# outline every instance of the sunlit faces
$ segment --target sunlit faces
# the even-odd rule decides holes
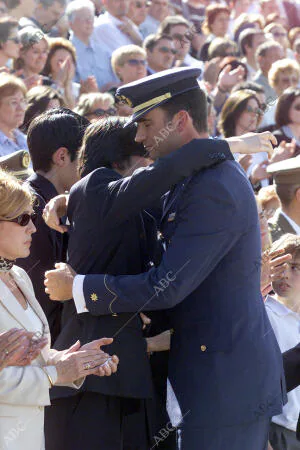
[[[138,54],[134,55],[133,53],[122,66],[117,66],[117,74],[120,79],[124,84],[132,82],[141,79],[147,75],[147,64],[146,59],[142,56]]]
[[[177,58],[181,60],[183,60],[186,55],[190,50],[191,46],[192,35],[189,29],[186,25],[175,25],[171,27],[170,33],[169,33],[172,38],[174,42],[174,46],[177,51]]]
[[[291,124],[295,124],[300,125],[300,96],[295,99],[290,107],[289,112],[289,120]]]
[[[63,15],[65,10],[65,6],[60,3],[59,1],[55,1],[52,5],[44,8],[44,16],[45,18],[43,27],[46,32],[51,30],[52,28],[59,20]]]
[[[8,38],[6,42],[2,44],[2,50],[8,58],[10,58],[15,59],[19,57],[20,51],[20,42],[18,36],[18,30],[17,28],[13,28],[10,32]]]
[[[279,25],[272,28],[271,33],[273,37],[274,40],[278,42],[285,48],[288,46],[288,36],[287,32],[283,26],[282,26]]]
[[[23,124],[25,112],[27,104],[24,94],[21,90],[16,90],[14,94],[7,96],[2,96],[0,103],[0,129],[4,128],[8,130],[13,130]]]
[[[299,74],[295,71],[288,70],[284,70],[279,72],[276,81],[276,91],[279,95],[280,94],[286,89],[289,87],[297,87],[299,82]]]
[[[265,56],[261,56],[258,58],[261,69],[263,73],[267,73],[270,69],[273,63],[285,57],[284,50],[283,48],[278,46],[269,48],[266,52]]]
[[[157,20],[161,22],[163,20],[169,15],[169,2],[166,0],[152,0],[149,9],[149,14],[155,18]]]
[[[87,37],[91,36],[93,32],[94,28],[94,15],[92,11],[88,8],[83,8],[78,11],[77,11],[72,20],[72,24],[71,24],[73,32],[75,33],[75,35],[81,36],[83,35]]]
[[[224,12],[220,12],[220,13],[216,15],[216,17],[214,21],[211,25],[211,29],[212,33],[213,34],[218,37],[224,37],[226,34],[228,30],[229,24],[229,20],[230,18],[228,13]]]
[[[236,125],[237,135],[241,135],[249,132],[255,132],[260,122],[263,115],[263,111],[261,110],[260,105],[254,98],[250,98],[247,103],[246,107],[237,120]]]
[[[156,71],[166,70],[171,68],[174,63],[177,51],[175,48],[174,44],[171,40],[167,39],[161,39],[156,44],[152,51],[147,51],[147,57],[148,63],[151,68]]]
[[[129,8],[129,0],[105,0],[105,5],[109,13],[116,17],[122,18],[123,17],[128,14],[127,13]]]
[[[14,222],[0,220],[0,254],[1,256],[10,260],[14,260],[18,258],[24,258],[29,256],[30,252],[30,248],[32,239],[32,235],[36,230],[36,229],[31,219],[26,226],[22,226]],[[27,209],[22,212],[32,214],[33,210],[29,204]]]
[[[154,160],[173,151],[180,146],[180,137],[177,131],[177,126],[175,116],[171,121],[167,116],[165,111],[158,107],[149,112],[137,122],[137,127],[136,142],[142,143],[149,154],[149,157]]]
[[[129,18],[138,26],[144,22],[147,16],[149,10],[150,2],[149,0],[131,0],[129,4],[128,15]]]
[[[284,272],[284,278],[280,280],[273,283],[272,284],[274,290],[278,296],[286,300],[287,306],[291,306],[297,304],[298,308],[300,307],[300,256],[298,252],[297,256],[293,256],[292,260],[286,263],[286,268]]]
[[[21,51],[21,56],[24,62],[25,67],[24,68],[31,72],[36,74],[40,74],[44,68],[47,59],[48,53],[48,44],[46,39],[41,39],[39,42],[33,45],[29,48]]]
[[[52,77],[55,79],[57,75],[61,68],[61,65],[65,62],[67,58],[71,58],[72,68],[72,69],[75,73],[75,66],[72,57],[71,53],[66,49],[61,48],[56,50],[53,54],[51,58],[50,64],[51,72]]]

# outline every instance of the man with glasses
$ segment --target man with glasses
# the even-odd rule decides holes
[[[170,36],[166,35],[149,35],[145,40],[143,46],[147,53],[148,69],[148,74],[152,74],[164,70],[170,69],[174,64],[177,52],[174,45],[173,40]]]
[[[190,55],[191,44],[193,37],[193,32],[191,23],[181,16],[177,15],[178,16],[170,16],[165,19],[161,24],[158,30],[158,34],[165,35],[169,35],[173,39],[175,48],[177,51],[176,57],[176,61],[175,65],[178,67],[191,66],[200,68],[203,72],[203,62],[200,61],[194,58]]]
[[[61,18],[64,14],[66,6],[66,0],[37,0],[33,13],[31,17],[22,17],[19,22],[20,29],[29,26],[33,26],[41,29],[45,33],[50,33]]]
[[[131,0],[129,4],[129,7],[128,11],[127,16],[138,28],[144,22],[147,16],[151,2],[152,1],[146,0]]]

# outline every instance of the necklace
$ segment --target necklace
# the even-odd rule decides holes
[[[9,272],[13,266],[15,262],[16,261],[9,260],[3,257],[0,257],[0,272]]]

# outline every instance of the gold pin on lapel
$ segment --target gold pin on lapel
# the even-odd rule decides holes
[[[94,302],[96,302],[98,299],[98,297],[96,293],[92,293],[90,296],[91,300]]]

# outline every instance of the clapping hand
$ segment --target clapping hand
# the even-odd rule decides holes
[[[285,254],[285,249],[281,249],[273,252],[265,251],[262,256],[261,277],[261,292],[264,297],[272,290],[271,283],[277,281],[284,278],[284,273],[287,267],[286,263],[292,259],[292,254]]]
[[[285,142],[287,141],[282,141],[279,145],[279,146],[274,149],[274,152],[270,160],[270,163],[273,163],[285,160],[290,158],[293,157],[296,150],[296,139],[291,139],[293,140],[289,143]]]
[[[223,91],[230,92],[233,87],[234,86],[240,82],[243,81],[245,74],[245,70],[243,66],[239,66],[235,69],[232,70],[232,69],[231,65],[227,65],[222,71],[219,76],[217,86]]]

